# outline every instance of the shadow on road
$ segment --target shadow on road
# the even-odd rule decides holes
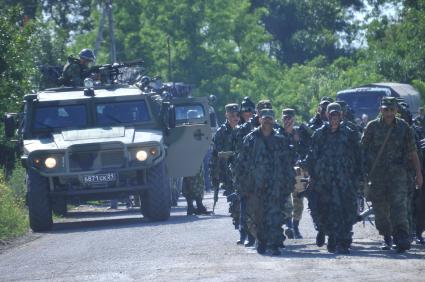
[[[380,242],[357,242],[353,244],[353,247],[349,255],[342,255],[334,254],[326,252],[326,247],[322,248],[312,249],[310,247],[316,244],[296,244],[292,245],[288,244],[282,252],[282,258],[299,258],[303,259],[312,258],[326,258],[349,257],[364,257],[380,259],[392,259],[396,260],[415,259],[425,259],[424,248],[418,245],[412,245],[411,250],[405,253],[401,254],[397,254],[395,250],[388,251],[384,251],[380,249]],[[421,249],[421,253],[416,253]]]
[[[55,222],[51,231],[44,233],[71,233],[86,232],[98,230],[109,229],[132,228],[137,228],[150,226],[154,226],[176,224],[183,224],[189,222],[214,219],[228,216],[224,215],[187,216],[184,214],[171,215],[169,219],[165,221],[152,222],[142,216],[138,209],[131,209],[122,211],[92,212],[88,211],[80,212],[70,212],[67,218],[74,219],[78,221]],[[180,209],[187,209],[184,207],[173,207],[173,213]],[[134,216],[140,213],[140,217],[136,217]]]

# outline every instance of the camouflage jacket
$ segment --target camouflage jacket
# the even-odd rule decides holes
[[[362,167],[360,143],[360,135],[342,123],[337,131],[332,132],[329,123],[324,123],[326,124],[314,132],[310,149],[305,161],[307,169],[313,181],[315,190],[319,191],[326,191],[333,188],[344,189],[356,189],[356,186],[362,175]]]
[[[235,132],[233,141],[234,147],[236,152],[240,152],[239,151],[242,146],[243,141],[244,137],[248,135],[251,131],[260,125],[259,123],[259,119],[257,115],[254,115],[250,120],[240,125],[239,125],[235,128]]]
[[[306,125],[302,124],[301,126],[294,126],[293,133],[287,133],[283,127],[279,125],[278,132],[281,134],[287,137],[289,142],[293,147],[296,153],[296,160],[300,160],[304,159],[308,151],[311,141],[311,136],[312,132],[311,131]],[[299,139],[300,140],[296,141],[294,135],[298,134]]]
[[[384,141],[390,126],[394,126],[383,152],[382,155],[378,161],[373,175],[368,176],[372,179],[384,179],[389,175],[396,175],[401,170],[405,171],[409,158],[410,153],[416,150],[414,135],[408,124],[404,121],[398,118],[395,119],[392,125],[387,125],[384,121],[382,117],[380,117],[368,123],[362,137],[361,142],[366,163],[366,172],[370,172],[371,168]]]
[[[237,157],[237,161],[238,165],[235,169],[235,175],[236,179],[240,184],[242,195],[248,195],[252,193],[265,193],[269,197],[279,200],[286,196],[293,191],[295,182],[295,172],[292,164],[293,152],[287,138],[280,134],[275,129],[270,137],[263,137],[260,128],[257,128],[244,138],[242,147]]]
[[[318,114],[317,114],[309,120],[308,127],[314,131],[323,126],[324,124],[323,120],[322,120],[320,115]]]
[[[79,60],[75,58],[69,56],[68,60],[63,69],[62,75],[59,79],[60,84],[64,85],[65,86],[82,86],[85,78],[89,77],[90,75],[90,70],[86,65],[80,64]]]
[[[209,170],[211,179],[213,186],[217,186],[221,182],[227,182],[226,184],[230,185],[231,179],[229,168],[230,159],[220,159],[218,155],[219,152],[228,151],[234,151],[234,129],[232,129],[227,121],[219,127],[217,131],[212,140],[213,143],[212,148],[212,153],[209,165]]]

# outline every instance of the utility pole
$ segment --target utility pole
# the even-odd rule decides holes
[[[99,22],[99,27],[97,37],[96,39],[94,51],[96,58],[100,49],[100,45],[103,39],[104,21],[105,21],[106,13],[106,8],[104,5],[100,4],[100,9],[101,7],[102,13]]]
[[[111,64],[115,63],[116,61],[116,49],[114,31],[113,13],[112,6],[112,0],[107,0],[106,8],[107,10],[109,27],[110,43],[110,58]]]

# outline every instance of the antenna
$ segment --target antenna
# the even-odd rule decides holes
[[[168,79],[170,82],[173,81],[172,75],[172,71],[171,54],[170,37],[169,35],[167,38],[168,55]]]

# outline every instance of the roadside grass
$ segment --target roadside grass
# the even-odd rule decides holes
[[[10,239],[16,237],[25,233],[28,231],[28,221],[27,210],[26,212],[24,197],[20,197],[5,181],[2,174],[0,177],[0,239],[1,241]]]

